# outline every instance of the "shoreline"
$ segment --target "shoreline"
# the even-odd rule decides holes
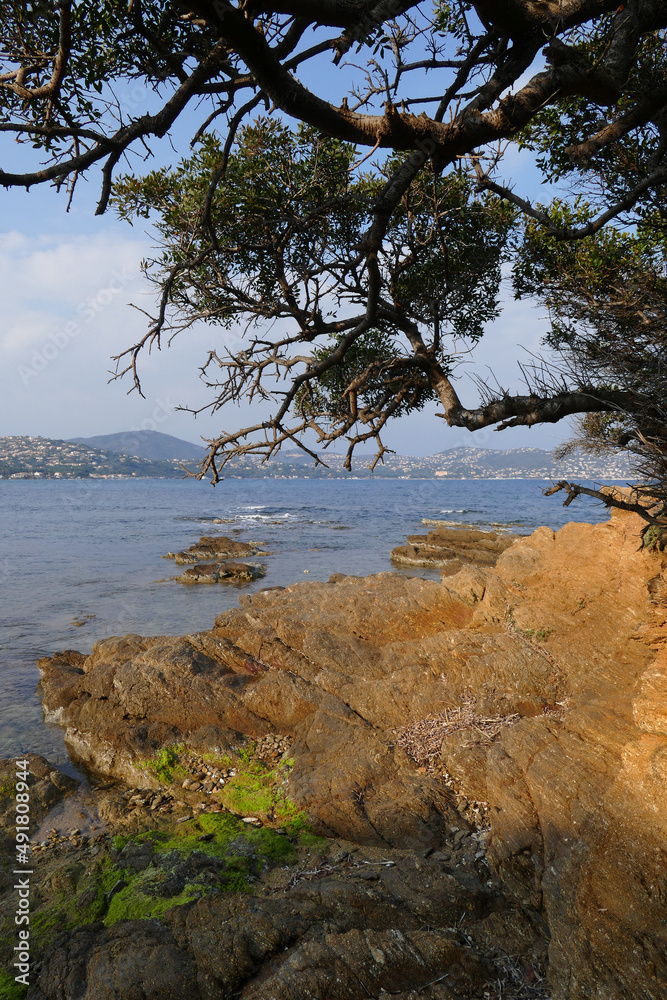
[[[113,866],[142,858],[138,876],[130,873],[86,954],[91,984],[106,942],[131,960],[121,929],[153,879],[163,879],[162,836],[170,857],[212,844],[216,851],[201,862],[216,886],[208,895],[189,867],[192,889],[138,918],[169,929],[192,919],[224,948],[219,907],[243,911],[241,931],[252,935],[252,919],[215,875],[218,856],[228,870],[230,837],[239,846],[252,828],[290,841],[289,880],[275,883],[270,865],[243,869],[252,912],[272,921],[276,901],[300,912],[313,900],[318,910],[309,932],[316,941],[329,893],[353,902],[362,872],[382,891],[381,912],[367,904],[356,924],[339,928],[348,942],[366,940],[389,920],[390,935],[415,932],[432,904],[431,931],[443,947],[460,946],[438,920],[464,887],[468,954],[479,978],[465,988],[489,991],[489,943],[544,976],[547,949],[551,989],[558,1000],[571,980],[620,1000],[637,990],[656,1000],[664,984],[631,960],[638,934],[649,948],[658,945],[667,912],[647,887],[660,877],[654,847],[664,817],[647,747],[667,747],[653,690],[652,593],[667,571],[664,557],[637,548],[638,518],[616,515],[601,525],[569,523],[557,533],[544,527],[512,541],[504,537],[496,565],[479,565],[475,556],[441,582],[390,573],[361,577],[334,575],[328,583],[304,582],[245,595],[205,632],[182,636],[99,640],[90,656],[68,652],[41,660],[45,709],[59,712],[71,752],[117,788],[101,801],[113,825],[126,813],[131,824],[116,847],[100,847]],[[305,944],[295,930],[283,956],[259,964],[260,981],[284,982],[293,961],[303,970]],[[89,849],[78,833],[45,841],[37,852],[42,870]],[[481,532],[436,530],[410,543],[433,548],[432,541],[477,543],[480,554],[489,552]],[[355,967],[365,953],[354,944],[335,959],[320,949],[312,966],[319,971]],[[393,990],[422,984],[400,956],[390,960]],[[84,933],[74,927],[48,961],[67,961],[67,941]],[[427,982],[451,967],[441,950]],[[618,740],[631,751],[619,773]],[[309,848],[296,831],[295,816],[312,838]],[[252,989],[257,968],[235,985]],[[637,620],[651,633],[637,637]],[[597,911],[588,907],[592,883]],[[537,929],[547,920],[551,938]]]

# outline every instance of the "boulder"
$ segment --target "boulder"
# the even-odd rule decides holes
[[[197,563],[201,561],[224,558],[243,559],[265,553],[264,548],[256,543],[247,543],[224,536],[201,536],[198,543],[194,544],[184,551],[175,553],[170,552],[163,558],[173,558],[177,564]]]
[[[438,527],[424,535],[414,535],[408,536],[406,545],[396,547],[391,553],[391,560],[400,566],[415,566],[442,569],[442,576],[450,576],[456,574],[467,564],[486,567],[495,565],[500,554],[512,545],[520,536],[511,534],[471,529],[459,529]]]

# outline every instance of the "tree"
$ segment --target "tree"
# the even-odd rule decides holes
[[[375,261],[375,305],[369,314],[365,255],[359,248],[386,178],[378,174],[354,174],[355,146],[323,137],[306,125],[295,132],[267,118],[243,129],[233,152],[225,160],[225,183],[210,190],[210,178],[223,154],[213,138],[176,169],[152,172],[141,180],[127,176],[116,185],[114,199],[123,218],[156,214],[163,253],[145,269],[161,290],[160,311],[145,337],[127,353],[138,385],[137,357],[168,328],[172,335],[200,320],[225,327],[241,321],[248,332],[241,349],[211,353],[203,371],[214,391],[213,409],[243,398],[282,398],[270,427],[258,423],[219,437],[216,447],[224,462],[240,452],[270,456],[287,438],[298,443],[302,433],[310,428],[324,446],[344,436],[349,440],[348,469],[354,446],[373,437],[379,444],[377,458],[383,454],[380,433],[388,418],[417,409],[433,399],[452,371],[451,341],[474,343],[481,338],[485,323],[497,315],[501,266],[515,212],[497,196],[475,195],[470,177],[462,170],[439,176],[433,169],[421,171],[389,219]],[[393,174],[395,157],[389,157],[385,174]],[[200,210],[210,193],[204,226]],[[313,345],[308,356],[298,350],[302,344]],[[281,332],[267,335],[268,324],[276,325]],[[217,477],[217,463],[212,455],[211,470]]]
[[[555,353],[556,363],[532,366],[531,381],[547,393],[575,384],[619,393],[619,408],[609,412],[592,411],[578,419],[578,434],[556,453],[562,457],[576,449],[590,452],[627,451],[640,481],[631,500],[622,505],[636,510],[651,523],[664,522],[667,512],[667,272],[665,268],[664,231],[647,233],[640,226],[630,233],[607,228],[577,244],[553,241],[539,225],[528,224],[513,276],[518,295],[532,295],[536,286],[549,311],[552,326],[546,340]],[[558,488],[566,490],[569,502],[584,492],[599,497],[601,493],[570,484],[560,483]]]
[[[286,375],[291,386],[273,418],[261,426],[266,454],[310,424],[328,441],[340,430],[354,442],[379,433],[386,418],[437,397],[448,424],[469,429],[550,423],[574,414],[598,414],[622,422],[639,398],[636,390],[601,367],[575,361],[590,335],[551,338],[569,368],[560,380],[537,369],[525,395],[486,393],[479,406],[463,406],[453,384],[457,344],[475,342],[496,309],[498,269],[507,256],[514,211],[529,222],[514,244],[521,247],[517,291],[540,295],[547,275],[566,258],[572,294],[567,322],[591,330],[609,353],[617,351],[620,311],[612,324],[600,271],[596,300],[576,297],[576,286],[595,247],[613,255],[613,234],[605,244],[605,227],[653,246],[634,271],[635,288],[648,289],[651,269],[659,274],[667,165],[666,2],[640,0],[620,5],[596,0],[512,0],[506,3],[437,2],[435,9],[404,0],[290,0],[269,8],[259,0],[159,4],[135,0],[84,5],[61,0],[55,9],[46,3],[5,4],[0,18],[4,39],[2,129],[28,142],[48,161],[42,168],[0,175],[5,186],[52,182],[72,188],[80,172],[102,165],[101,213],[107,208],[118,162],[167,132],[186,109],[201,108],[192,155],[178,170],[121,179],[116,190],[122,214],[156,212],[167,246],[151,272],[162,284],[160,310],[143,342],[131,349],[131,371],[143,346],[158,341],[166,323],[181,328],[201,316],[224,325],[236,317],[293,324],[283,336],[259,330],[246,348],[225,359],[214,351],[207,367],[222,365],[219,404],[243,392],[275,392],[266,374]],[[502,180],[503,154],[511,143],[532,148],[546,177],[560,184],[560,201],[540,207]],[[162,97],[159,112],[125,117],[112,88],[120,81],[141,78]],[[294,187],[280,190],[253,163],[253,142],[294,178]],[[232,433],[211,443],[211,464],[251,445],[247,435]],[[366,175],[361,170],[364,147],[380,160]],[[358,66],[350,93],[344,82],[350,64]],[[529,258],[549,247],[543,269]],[[286,131],[286,118],[303,123],[302,131]],[[266,119],[247,124],[262,106]],[[472,294],[480,301],[479,317],[470,306]],[[574,181],[581,191],[568,196],[567,184]],[[633,337],[627,306],[624,330]],[[240,204],[253,224],[238,216]]]

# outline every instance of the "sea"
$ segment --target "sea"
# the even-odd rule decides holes
[[[559,496],[544,497],[548,482],[534,479],[452,480],[296,479],[226,479],[215,487],[196,480],[127,479],[123,480],[2,480],[0,488],[0,758],[34,751],[67,768],[68,760],[61,728],[43,721],[36,659],[67,648],[89,653],[97,640],[119,634],[178,635],[210,628],[216,615],[236,604],[239,594],[307,580],[326,580],[334,573],[361,575],[390,571],[439,579],[438,571],[395,568],[389,553],[410,534],[427,532],[427,520],[528,534],[541,524],[556,529],[573,520],[595,523],[608,519],[603,505],[584,499],[565,509]],[[267,546],[266,576],[240,588],[225,584],[185,586],[172,579],[184,569],[162,556],[188,547],[203,534],[227,535],[238,540],[262,542]]]

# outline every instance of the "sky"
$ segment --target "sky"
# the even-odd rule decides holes
[[[110,380],[114,357],[145,334],[147,319],[140,309],[152,312],[154,293],[141,274],[140,263],[151,251],[151,235],[144,227],[121,222],[110,212],[99,218],[93,214],[99,191],[99,174],[93,173],[78,183],[71,210],[66,214],[66,196],[47,186],[0,191],[0,405],[0,435],[37,435],[59,439],[147,428],[197,442],[265,417],[270,409],[229,406],[213,415],[182,412],[177,407],[201,408],[212,399],[197,375],[209,351],[220,346],[223,331],[203,324],[178,337],[169,348],[142,357],[141,372],[145,400],[131,390],[130,380]],[[474,406],[477,398],[471,374],[493,379],[512,392],[525,390],[517,363],[540,351],[540,340],[547,328],[543,310],[527,302],[515,302],[506,288],[502,316],[488,327],[485,337],[461,370],[457,388],[464,404]],[[385,445],[401,454],[424,455],[463,445],[490,448],[540,447],[550,449],[569,435],[568,425],[475,432],[447,427],[432,409],[392,421],[384,434]],[[151,166],[169,162],[188,150],[187,122],[180,123],[170,145],[163,141]],[[535,174],[526,155],[512,153],[507,165],[508,174],[526,189],[535,188]],[[154,98],[135,83],[124,96],[127,109],[136,113],[152,105]],[[5,132],[0,138],[1,163],[6,170],[19,164],[22,154]]]

